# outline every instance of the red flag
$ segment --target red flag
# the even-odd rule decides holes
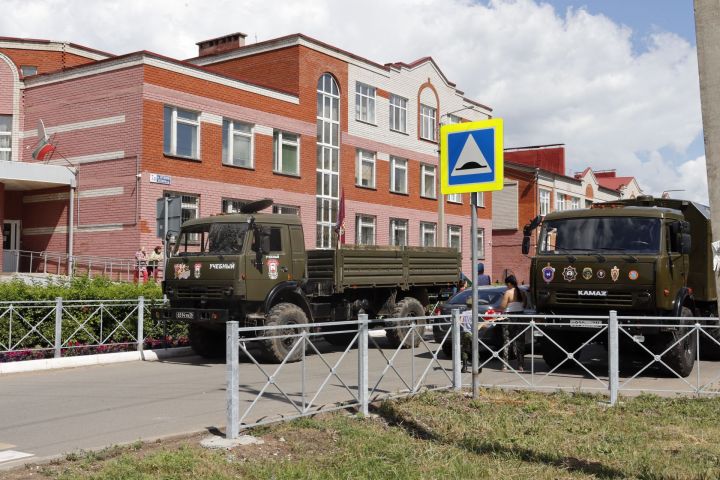
[[[340,245],[345,244],[345,198],[344,191],[345,190],[341,189],[341,193],[338,210],[337,218],[336,231],[338,235],[338,244]]]
[[[38,120],[38,131],[39,141],[36,147],[32,153],[32,157],[37,160],[41,160],[42,161],[48,159],[56,149],[56,146],[51,143],[51,139],[46,132],[44,124],[42,120]]]

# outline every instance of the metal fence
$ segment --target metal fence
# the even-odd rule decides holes
[[[470,374],[462,371],[465,358],[471,359],[472,336],[461,328],[461,315],[457,311],[450,316],[371,320],[362,314],[359,320],[334,323],[330,332],[325,324],[310,324],[239,328],[236,322],[228,322],[226,336],[227,438],[236,438],[240,429],[351,407],[366,415],[370,404],[377,401],[437,389],[459,389],[470,384]],[[720,352],[718,318],[619,317],[612,311],[609,316],[488,316],[480,320],[479,352],[480,386],[550,391],[563,390],[596,392],[609,395],[609,405],[616,405],[620,393],[633,394],[638,392],[677,393],[711,397],[720,393],[720,366],[703,360],[705,353]],[[264,363],[256,343],[283,339],[291,350],[280,364]],[[675,354],[677,345],[687,346],[695,364],[689,376],[673,369],[667,355]],[[400,346],[391,348],[372,325],[399,332]],[[670,339],[660,347],[653,345],[640,332],[660,332]],[[425,327],[431,324],[436,329],[433,342]],[[576,332],[568,343],[567,331]],[[248,368],[240,369],[241,356]]]
[[[126,350],[134,347],[139,351],[143,350],[145,342],[150,339],[149,330],[156,330],[155,339],[160,336],[167,347],[168,326],[164,323],[150,319],[149,310],[152,304],[143,297],[126,300],[66,300],[59,297],[52,301],[34,301],[0,302],[0,361],[9,361],[19,359],[56,357],[108,351],[109,347]]]

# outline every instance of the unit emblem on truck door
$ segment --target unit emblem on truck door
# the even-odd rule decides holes
[[[601,280],[605,279],[606,275],[606,274],[605,270],[601,269],[596,272],[596,274],[597,278]]]
[[[611,278],[615,283],[619,279],[620,271],[618,267],[616,266],[615,266],[611,269],[610,274],[611,272]]]
[[[576,280],[577,278],[577,270],[572,266],[568,266],[564,268],[563,273],[563,277],[567,282],[571,282]]]
[[[195,263],[194,266],[194,278],[199,279],[201,275],[201,271],[202,265],[201,263]]]
[[[188,279],[190,276],[190,271],[187,265],[183,263],[179,263],[174,265],[174,271],[176,280],[177,279]]]
[[[268,277],[272,280],[274,280],[278,278],[278,272],[279,260],[275,258],[270,258],[272,259],[267,259],[266,265],[267,263]]]
[[[549,283],[554,279],[555,269],[548,262],[547,266],[542,269],[543,280],[547,283]]]
[[[582,275],[583,279],[588,280],[592,279],[593,275],[593,271],[592,268],[589,267],[585,267],[582,272]]]

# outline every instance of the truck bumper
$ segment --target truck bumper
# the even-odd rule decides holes
[[[229,310],[219,309],[204,309],[182,308],[155,308],[151,310],[151,316],[154,320],[172,322],[205,323],[223,323],[227,321],[229,317]]]

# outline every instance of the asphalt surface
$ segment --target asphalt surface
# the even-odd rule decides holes
[[[155,362],[134,362],[0,376],[0,469],[80,450],[98,449],[107,446],[192,432],[224,430],[226,410],[226,367],[222,361],[210,362],[194,355]],[[318,339],[315,344],[322,356],[309,349],[304,366],[302,362],[283,366],[261,364],[267,375],[272,376],[278,388],[271,384],[265,388],[263,396],[245,415],[244,423],[268,420],[296,412],[290,400],[302,408],[303,397],[307,405],[325,383],[312,405],[332,406],[335,402],[351,400],[356,392],[358,353],[354,347],[343,356],[343,350]],[[439,348],[430,335],[426,335],[426,346],[395,352],[376,331],[373,335],[379,348],[371,342],[369,383],[375,399],[414,385],[443,386],[451,384],[451,361],[440,352],[435,363],[430,352]],[[500,360],[490,360],[479,377],[483,385],[546,390],[566,389],[606,392],[607,354],[602,347],[590,346],[583,353],[582,361],[588,370],[578,367],[562,369],[549,375],[540,356],[527,355],[523,374],[502,370]],[[634,380],[627,379],[642,367],[643,359],[622,362],[621,395],[632,395],[641,390],[657,390],[660,394],[675,395],[674,391],[691,391],[695,384],[705,385],[708,392],[720,392],[720,362],[700,362],[687,379],[674,378],[657,368],[646,369]],[[242,417],[266,383],[266,375],[246,357],[241,357],[240,392]],[[472,379],[465,373],[463,383],[468,385]],[[393,369],[387,366],[389,358],[393,360]],[[336,368],[337,376],[330,374],[332,368]]]

